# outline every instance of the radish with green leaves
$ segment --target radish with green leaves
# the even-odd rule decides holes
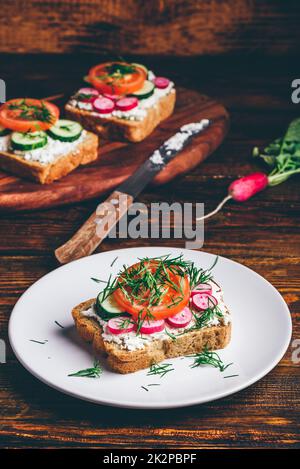
[[[213,211],[200,218],[197,218],[197,221],[208,218],[219,212],[226,202],[232,199],[239,202],[243,202],[249,199],[257,193],[269,186],[274,186],[283,182],[293,175],[300,172],[300,117],[291,122],[284,137],[277,139],[262,150],[262,153],[257,146],[253,150],[253,156],[263,159],[266,164],[270,166],[272,170],[268,176],[262,172],[256,172],[240,178],[232,182],[228,189],[228,194]]]

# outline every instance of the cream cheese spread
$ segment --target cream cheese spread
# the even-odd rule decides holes
[[[60,156],[67,154],[71,152],[75,151],[78,146],[86,137],[86,132],[87,131],[83,130],[81,135],[76,141],[72,142],[63,142],[52,138],[48,136],[47,144],[43,147],[28,151],[23,151],[15,150],[11,148],[11,135],[0,137],[0,151],[3,151],[11,153],[23,158],[27,161],[32,162],[37,162],[41,164],[47,164],[51,163]]]
[[[121,119],[138,121],[142,121],[146,117],[148,109],[155,107],[161,98],[175,92],[174,83],[170,81],[169,86],[163,89],[155,88],[153,93],[150,97],[143,99],[139,100],[139,104],[134,108],[130,110],[126,111],[114,110],[110,113],[103,114],[94,111],[92,103],[88,103],[76,100],[76,94],[68,103],[71,107],[76,107],[83,110],[90,111],[93,116],[101,118],[106,118],[115,117]],[[155,78],[153,72],[149,71],[148,79],[151,81]]]
[[[100,324],[103,330],[102,336],[105,341],[116,344],[121,348],[130,351],[142,349],[154,340],[161,340],[166,339],[173,340],[171,336],[177,336],[192,328],[195,324],[194,318],[185,328],[174,328],[166,324],[163,331],[151,334],[138,334],[134,331],[117,335],[109,333],[107,326],[107,321],[105,321],[95,312],[94,305],[87,310],[82,312],[83,315],[95,319]],[[208,327],[220,325],[228,325],[231,321],[230,314],[224,302],[222,290],[214,281],[211,282],[212,288],[212,294],[218,301],[218,307],[222,314],[222,318],[216,315],[207,322],[204,327]]]

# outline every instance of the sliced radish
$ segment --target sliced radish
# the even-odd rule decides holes
[[[185,307],[182,311],[171,317],[167,318],[167,323],[173,327],[180,328],[186,327],[190,322],[192,318],[192,314],[189,308]]]
[[[156,77],[153,82],[154,82],[155,86],[160,89],[164,89],[168,87],[170,83],[170,80],[164,77]]]
[[[105,97],[99,97],[93,101],[93,106],[96,111],[102,114],[107,114],[111,113],[114,109],[115,108],[115,104],[112,100]]]
[[[150,334],[164,330],[165,326],[165,321],[163,320],[145,320],[142,325],[140,329],[140,332],[144,334]]]
[[[117,110],[118,109],[122,111],[128,111],[138,106],[138,99],[135,97],[126,97],[128,98],[123,98],[118,100],[116,103]]]
[[[124,316],[118,316],[120,317],[110,319],[107,324],[107,327],[110,333],[117,335],[118,334],[126,333],[130,332],[134,330],[134,324],[128,317]]]
[[[206,293],[211,294],[212,292],[212,287],[210,284],[202,283],[203,284],[198,284],[191,292],[191,297],[192,297],[197,294],[202,293]]]
[[[114,94],[104,93],[103,96],[113,101],[115,101],[120,100],[121,96],[119,95]]]
[[[99,96],[99,92],[96,89],[92,88],[84,87],[86,88],[82,88],[78,91],[78,95],[82,96],[81,97],[81,100],[85,102],[92,102]]]
[[[200,311],[202,311],[208,309],[208,308],[212,308],[218,304],[218,303],[217,299],[213,296],[207,293],[197,293],[199,294],[195,294],[192,298],[192,303],[195,308]]]

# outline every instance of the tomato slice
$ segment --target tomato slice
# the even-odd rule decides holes
[[[46,130],[53,126],[59,117],[59,110],[57,106],[49,102],[42,100],[27,98],[18,98],[7,101],[0,108],[0,124],[9,129],[20,132],[33,132],[39,130]]]
[[[142,88],[143,85],[146,78],[146,71],[139,66],[122,62],[108,62],[97,65],[90,69],[88,77],[89,81],[96,89],[102,93],[117,95],[124,95],[132,93]]]
[[[172,269],[165,268],[170,281],[165,281],[160,285],[164,287],[164,293],[158,303],[154,305],[150,303],[151,289],[143,289],[143,287],[138,291],[133,292],[131,287],[129,287],[128,282],[124,273],[117,279],[124,287],[116,289],[113,294],[116,301],[122,310],[127,312],[136,318],[142,318],[147,317],[153,319],[162,319],[167,318],[176,314],[182,310],[188,304],[190,296],[190,286],[188,277],[185,275],[180,275]],[[135,264],[125,271],[129,274],[131,279],[137,279],[144,275],[147,269],[150,274],[155,274],[159,266],[159,261],[154,260]]]

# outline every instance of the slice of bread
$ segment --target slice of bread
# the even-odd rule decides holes
[[[73,309],[72,314],[78,333],[84,341],[91,343],[96,353],[105,352],[108,356],[108,363],[112,369],[119,373],[126,374],[150,367],[153,363],[157,363],[169,358],[190,355],[196,353],[200,353],[206,347],[211,350],[223,349],[229,342],[231,335],[231,323],[217,325],[203,328],[187,332],[179,336],[174,340],[170,337],[158,340],[154,340],[150,342],[141,349],[129,351],[116,344],[104,340],[102,327],[97,320],[92,317],[85,316],[83,312],[87,310],[94,304],[95,300],[91,299],[80,304]]]
[[[67,116],[71,119],[79,122],[85,128],[108,140],[127,140],[133,142],[139,142],[146,138],[159,124],[173,113],[176,99],[176,93],[174,88],[169,94],[160,98],[156,105],[147,109],[147,114],[143,120],[131,120],[123,119],[111,116],[107,117],[98,116],[87,110],[80,109],[71,105],[69,101],[65,107]]]
[[[21,156],[12,152],[0,151],[0,168],[4,170],[12,173],[18,176],[28,178],[37,181],[42,184],[50,183],[64,176],[69,173],[80,165],[84,165],[90,163],[98,158],[98,139],[97,135],[85,131],[85,134],[76,147],[71,151],[65,154],[59,155],[51,163],[45,164],[35,161],[30,161],[26,160]]]

